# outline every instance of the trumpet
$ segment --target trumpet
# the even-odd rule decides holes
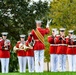
[[[10,41],[11,40],[6,39],[4,43],[4,50],[8,50],[9,49]]]
[[[73,41],[76,42],[76,35],[74,35]]]
[[[76,40],[76,35],[72,35],[71,37],[70,35],[70,38],[72,41]]]
[[[59,33],[59,31],[57,29],[55,32],[55,35],[58,35]]]

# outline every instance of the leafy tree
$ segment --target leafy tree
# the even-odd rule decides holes
[[[75,26],[76,24],[76,14],[75,16],[76,12],[76,7],[75,3],[76,5],[76,0],[53,0],[50,5],[50,9],[51,13],[50,11],[50,17],[53,19],[52,24],[53,25],[61,26],[66,28],[67,29],[72,29],[76,30]]]

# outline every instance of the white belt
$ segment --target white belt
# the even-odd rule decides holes
[[[58,46],[58,44],[50,44],[50,46]]]
[[[76,47],[76,45],[68,45],[68,47]]]
[[[67,46],[67,44],[57,44],[60,46]]]

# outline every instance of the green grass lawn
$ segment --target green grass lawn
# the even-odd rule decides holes
[[[50,72],[38,73],[27,73],[29,72],[23,73],[16,73],[18,72],[14,73],[13,72],[11,73],[4,74],[0,73],[0,75],[76,75],[76,72]]]

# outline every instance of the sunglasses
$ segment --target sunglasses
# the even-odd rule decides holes
[[[54,32],[56,31],[51,31]]]
[[[6,35],[1,35],[4,36],[8,36]]]
[[[25,37],[21,37],[19,38],[23,38]]]
[[[69,33],[72,34],[74,33]]]
[[[61,30],[61,32],[64,32],[64,30]]]

